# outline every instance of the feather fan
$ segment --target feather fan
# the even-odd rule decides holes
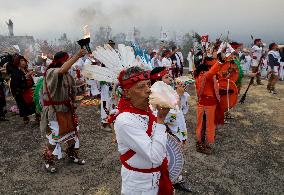
[[[132,47],[126,46],[122,44],[117,45],[119,46],[117,51],[112,48],[108,45],[100,46],[97,47],[93,53],[94,57],[95,58],[105,65],[105,67],[98,66],[94,65],[87,65],[83,68],[82,73],[85,77],[92,79],[94,79],[100,81],[104,81],[112,83],[118,83],[117,77],[122,70],[135,66],[139,66],[143,67],[143,62],[139,62],[135,57]]]

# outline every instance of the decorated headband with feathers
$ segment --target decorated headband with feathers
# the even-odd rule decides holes
[[[138,66],[142,68],[143,68],[144,64],[144,62],[143,61],[136,58],[132,47],[128,46],[126,46],[123,44],[118,44],[118,50],[115,50],[111,47],[109,45],[99,46],[93,52],[94,58],[95,58],[105,65],[105,67],[103,67],[95,65],[86,65],[83,70],[82,73],[84,76],[90,79],[94,79],[100,81],[105,81],[111,83],[118,83],[118,77],[121,71],[125,70],[131,67]]]

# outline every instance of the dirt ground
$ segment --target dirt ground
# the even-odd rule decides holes
[[[207,156],[196,152],[194,130],[196,121],[194,100],[190,101],[191,107],[187,119],[189,134],[189,143],[184,147],[185,163],[183,174],[187,182],[191,184],[194,194],[270,194],[284,194],[284,91],[284,82],[279,82],[278,89],[279,95],[272,95],[267,92],[265,86],[253,86],[248,94],[246,103],[242,105],[237,105],[232,111],[234,118],[230,123],[218,128],[216,136],[215,155]],[[86,194],[95,195],[120,194],[120,166],[116,145],[112,143],[112,134],[100,129],[99,111],[97,107],[79,107],[79,114],[81,133],[81,155],[88,163],[84,166],[70,164],[64,159],[57,162],[59,170],[56,174],[50,174],[44,171],[40,153],[46,141],[43,133],[33,121],[30,125],[24,126],[19,116],[8,113],[9,122],[0,123],[0,135],[1,139],[0,152],[0,194],[44,194],[48,195],[57,194]],[[247,85],[249,79],[244,79],[243,92]],[[10,99],[8,103],[10,107],[14,102]],[[184,193],[176,192],[180,195]]]

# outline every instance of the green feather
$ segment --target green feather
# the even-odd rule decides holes
[[[41,113],[42,111],[42,105],[40,103],[40,94],[43,84],[43,78],[44,77],[40,78],[36,84],[35,91],[34,89],[34,94],[33,98],[36,105],[36,109],[37,113]]]
[[[239,76],[237,82],[236,83],[237,85],[241,84],[244,72],[243,74],[243,72],[240,61],[239,59],[236,59],[235,58],[234,63],[237,64],[239,70],[238,75]]]

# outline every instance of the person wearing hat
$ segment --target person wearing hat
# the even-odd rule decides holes
[[[48,67],[45,73],[42,90],[43,96],[43,107],[40,126],[42,132],[46,132],[46,136],[49,142],[43,152],[43,158],[45,162],[44,166],[47,171],[51,173],[56,172],[55,161],[55,155],[58,159],[62,159],[61,143],[67,143],[68,147],[65,151],[70,161],[76,164],[84,165],[85,161],[79,158],[79,134],[78,119],[76,113],[74,102],[75,98],[75,82],[73,77],[69,74],[69,70],[76,61],[87,53],[86,49],[82,49],[69,59],[68,53],[62,51],[55,54],[52,62]]]
[[[261,83],[261,79],[260,68],[259,64],[263,62],[261,62],[263,55],[263,45],[261,39],[256,39],[255,38],[253,47],[251,48],[252,52],[253,60],[251,65],[252,73],[257,73],[256,78],[257,85],[264,85]]]
[[[170,109],[158,107],[157,118],[152,112],[149,106],[149,99],[151,83],[149,71],[144,71],[141,67],[134,66],[120,72],[118,79],[123,91],[123,95],[118,104],[119,113],[115,121],[114,125],[118,146],[118,150],[120,154],[120,160],[122,164],[121,173],[122,181],[121,194],[126,195],[173,195],[173,188],[169,177],[166,153],[166,148],[167,136],[166,127],[164,121]]]

